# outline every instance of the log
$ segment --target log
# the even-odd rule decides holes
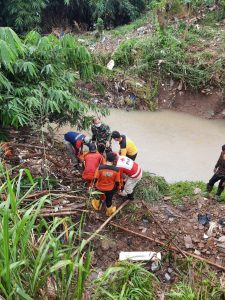
[[[162,242],[157,239],[154,239],[139,233],[135,232],[131,230],[116,224],[112,222],[110,222],[110,226],[111,225],[133,235],[138,236],[160,245],[166,248],[167,246],[166,244]],[[225,271],[225,267],[217,264],[209,260],[194,254],[190,253],[186,251],[182,250],[183,253],[187,256],[193,257],[194,258],[200,261],[202,261],[218,269]],[[176,252],[180,252],[176,247],[172,246],[168,246],[168,250],[169,249]],[[99,220],[104,221],[103,219],[99,218],[98,218]],[[108,221],[107,223],[109,223]]]
[[[82,249],[81,249],[77,248],[72,254],[72,258],[73,257],[80,251],[82,251],[83,248],[93,240],[97,234],[99,234],[104,228],[111,220],[112,219],[113,219],[115,215],[117,215],[118,212],[129,203],[131,202],[128,200],[127,199],[124,203],[123,202],[119,208],[118,206],[118,209],[108,218],[107,218],[101,226],[86,240],[85,239],[82,245]]]

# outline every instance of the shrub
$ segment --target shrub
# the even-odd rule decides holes
[[[68,122],[79,127],[87,127],[91,118],[87,114],[88,110],[96,111],[96,106],[88,102],[81,101],[76,95],[75,81],[78,79],[87,80],[93,78],[94,72],[94,67],[91,56],[85,47],[79,45],[74,37],[67,35],[60,39],[58,39],[52,35],[41,37],[37,32],[31,31],[24,39],[20,39],[10,28],[0,28],[0,103],[1,107],[0,116],[0,126],[5,126],[12,125],[17,127],[35,124],[39,126],[47,122],[55,122],[61,124]]]

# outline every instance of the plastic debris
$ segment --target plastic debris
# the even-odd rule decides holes
[[[160,252],[144,251],[136,251],[132,252],[120,252],[119,256],[119,260],[121,261],[125,260],[142,261],[148,261],[153,260],[151,261],[161,260],[161,254]]]
[[[210,224],[209,222],[210,226],[207,232],[207,234],[210,238],[211,235],[212,237],[213,231],[217,226],[217,223],[215,222],[210,222]]]
[[[115,61],[114,60],[110,60],[108,64],[107,63],[107,68],[108,70],[112,70],[113,69],[115,65]]]
[[[209,224],[209,223],[211,220],[211,215],[207,213],[203,215],[199,214],[198,216],[198,220],[199,224],[203,225],[204,226],[208,224]]]

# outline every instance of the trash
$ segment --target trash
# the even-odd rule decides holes
[[[188,249],[194,248],[191,237],[192,236],[188,235],[184,237],[185,247]]]
[[[204,226],[208,224],[209,223],[211,219],[211,215],[207,213],[203,215],[199,214],[198,217],[198,223]]]
[[[121,261],[126,260],[142,261],[146,260],[147,261],[153,260],[151,261],[161,260],[161,254],[160,252],[144,251],[135,251],[133,252],[120,252],[119,256],[119,260]]]
[[[172,268],[168,268],[167,270],[169,274],[170,272],[170,275],[173,271]]]
[[[198,255],[199,257],[201,254],[201,252],[196,249],[195,248],[194,254]]]
[[[164,277],[166,281],[170,281],[171,280],[171,276],[167,273],[165,273]]]
[[[223,227],[225,227],[225,219],[222,218],[218,220],[218,224],[222,226]]]
[[[195,188],[193,192],[195,195],[199,194],[203,191],[199,188]]]
[[[113,69],[115,65],[115,61],[114,60],[110,60],[108,64],[107,63],[107,68],[108,70],[112,70]]]
[[[204,233],[203,237],[204,239],[208,239],[210,237]]]
[[[210,226],[207,232],[207,234],[210,238],[211,235],[212,237],[213,231],[217,226],[217,223],[215,222],[210,222],[210,224],[209,222]]]

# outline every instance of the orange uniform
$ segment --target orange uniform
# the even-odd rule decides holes
[[[94,179],[95,173],[100,164],[102,163],[104,158],[103,157],[100,153],[96,152],[94,153],[88,152],[84,157],[84,165],[85,167],[83,172],[82,177],[84,180],[92,181]]]
[[[118,168],[114,166],[108,165],[104,164],[106,165],[100,165],[95,174],[95,179],[96,185],[95,185],[98,190],[103,192],[107,191],[111,191],[115,189],[115,187],[120,188],[120,173]]]

